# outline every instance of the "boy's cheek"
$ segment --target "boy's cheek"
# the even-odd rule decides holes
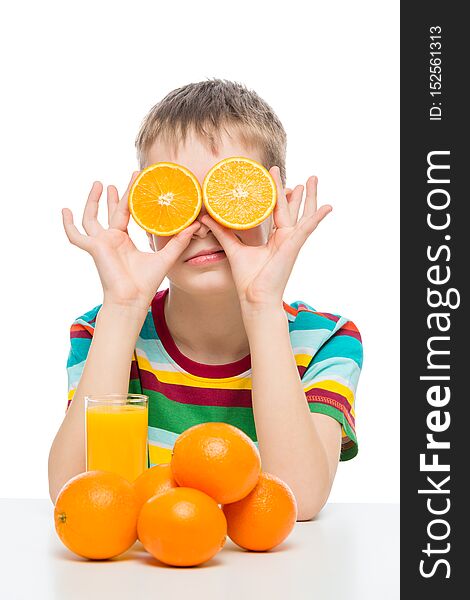
[[[256,246],[262,245],[266,243],[272,233],[273,221],[271,216],[264,221],[262,223],[251,229],[235,232],[239,237],[243,243],[247,245]]]
[[[153,241],[153,245],[155,250],[160,250],[166,246],[166,244],[175,236],[159,236],[152,234],[150,236]]]

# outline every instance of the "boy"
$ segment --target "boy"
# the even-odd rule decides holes
[[[306,302],[285,303],[282,295],[301,246],[332,207],[326,205],[317,209],[317,177],[307,179],[303,214],[298,218],[304,187],[285,190],[286,131],[270,107],[254,92],[237,83],[216,79],[184,86],[168,94],[145,118],[136,140],[140,169],[159,161],[174,161],[191,170],[201,183],[212,165],[228,156],[246,156],[263,164],[275,179],[279,197],[273,214],[257,227],[243,231],[230,230],[212,220],[203,206],[195,222],[173,237],[148,235],[152,253],[139,252],[128,236],[128,191],[138,172],[134,173],[121,201],[114,186],[107,187],[108,230],[97,221],[98,204],[102,191],[101,182],[94,183],[85,207],[82,223],[86,236],[75,227],[70,209],[63,209],[63,225],[70,242],[92,254],[103,286],[104,302],[76,319],[71,327],[71,347],[68,360],[69,400],[65,417],[52,445],[49,458],[49,485],[53,503],[65,481],[85,470],[84,396],[88,394],[135,392],[149,395],[149,466],[170,460],[174,440],[186,428],[205,421],[223,421],[239,427],[255,441],[260,452],[263,470],[277,475],[291,487],[298,503],[298,520],[311,520],[321,509],[329,495],[339,461],[355,457],[357,450],[354,422],[354,397],[363,356],[360,334],[351,321],[328,313],[318,313]],[[157,291],[166,275],[171,285],[166,289]]]

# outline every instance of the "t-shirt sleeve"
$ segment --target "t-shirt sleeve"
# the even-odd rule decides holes
[[[342,440],[340,460],[344,461],[354,458],[358,451],[355,421],[355,405],[356,391],[363,360],[363,352],[361,336],[355,324],[351,321],[342,318],[338,321],[336,330],[317,351],[310,361],[301,378],[310,411],[328,415],[337,420],[342,426]]]
[[[80,381],[92,341],[95,325],[97,315],[101,305],[74,320],[70,328],[70,346],[66,366],[68,382],[68,394],[66,412],[73,399],[76,390]],[[142,393],[136,354],[134,350],[134,354],[131,366],[128,393]]]

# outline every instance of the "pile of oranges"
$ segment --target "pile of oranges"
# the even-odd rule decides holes
[[[119,475],[105,471],[88,471],[75,476],[64,485],[57,498],[54,511],[55,528],[63,544],[76,554],[91,559],[108,559],[125,552],[139,539],[146,551],[165,564],[176,566],[194,566],[209,560],[223,548],[228,534],[232,541],[244,549],[256,551],[268,550],[280,544],[291,532],[297,518],[297,507],[295,497],[287,484],[277,477],[262,471],[259,452],[250,438],[238,428],[225,423],[210,422],[193,426],[180,434],[174,445],[171,462],[157,465],[147,470],[131,483]]]

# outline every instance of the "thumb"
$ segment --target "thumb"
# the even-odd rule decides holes
[[[164,261],[165,267],[167,271],[171,268],[178,258],[188,246],[193,234],[200,228],[201,224],[199,221],[194,221],[193,223],[172,237],[166,245],[162,249],[157,251],[156,255],[159,259]]]
[[[236,249],[243,245],[232,229],[230,229],[220,224],[209,215],[206,214],[201,217],[201,221],[210,228],[214,235],[220,243],[228,258],[234,253]]]

